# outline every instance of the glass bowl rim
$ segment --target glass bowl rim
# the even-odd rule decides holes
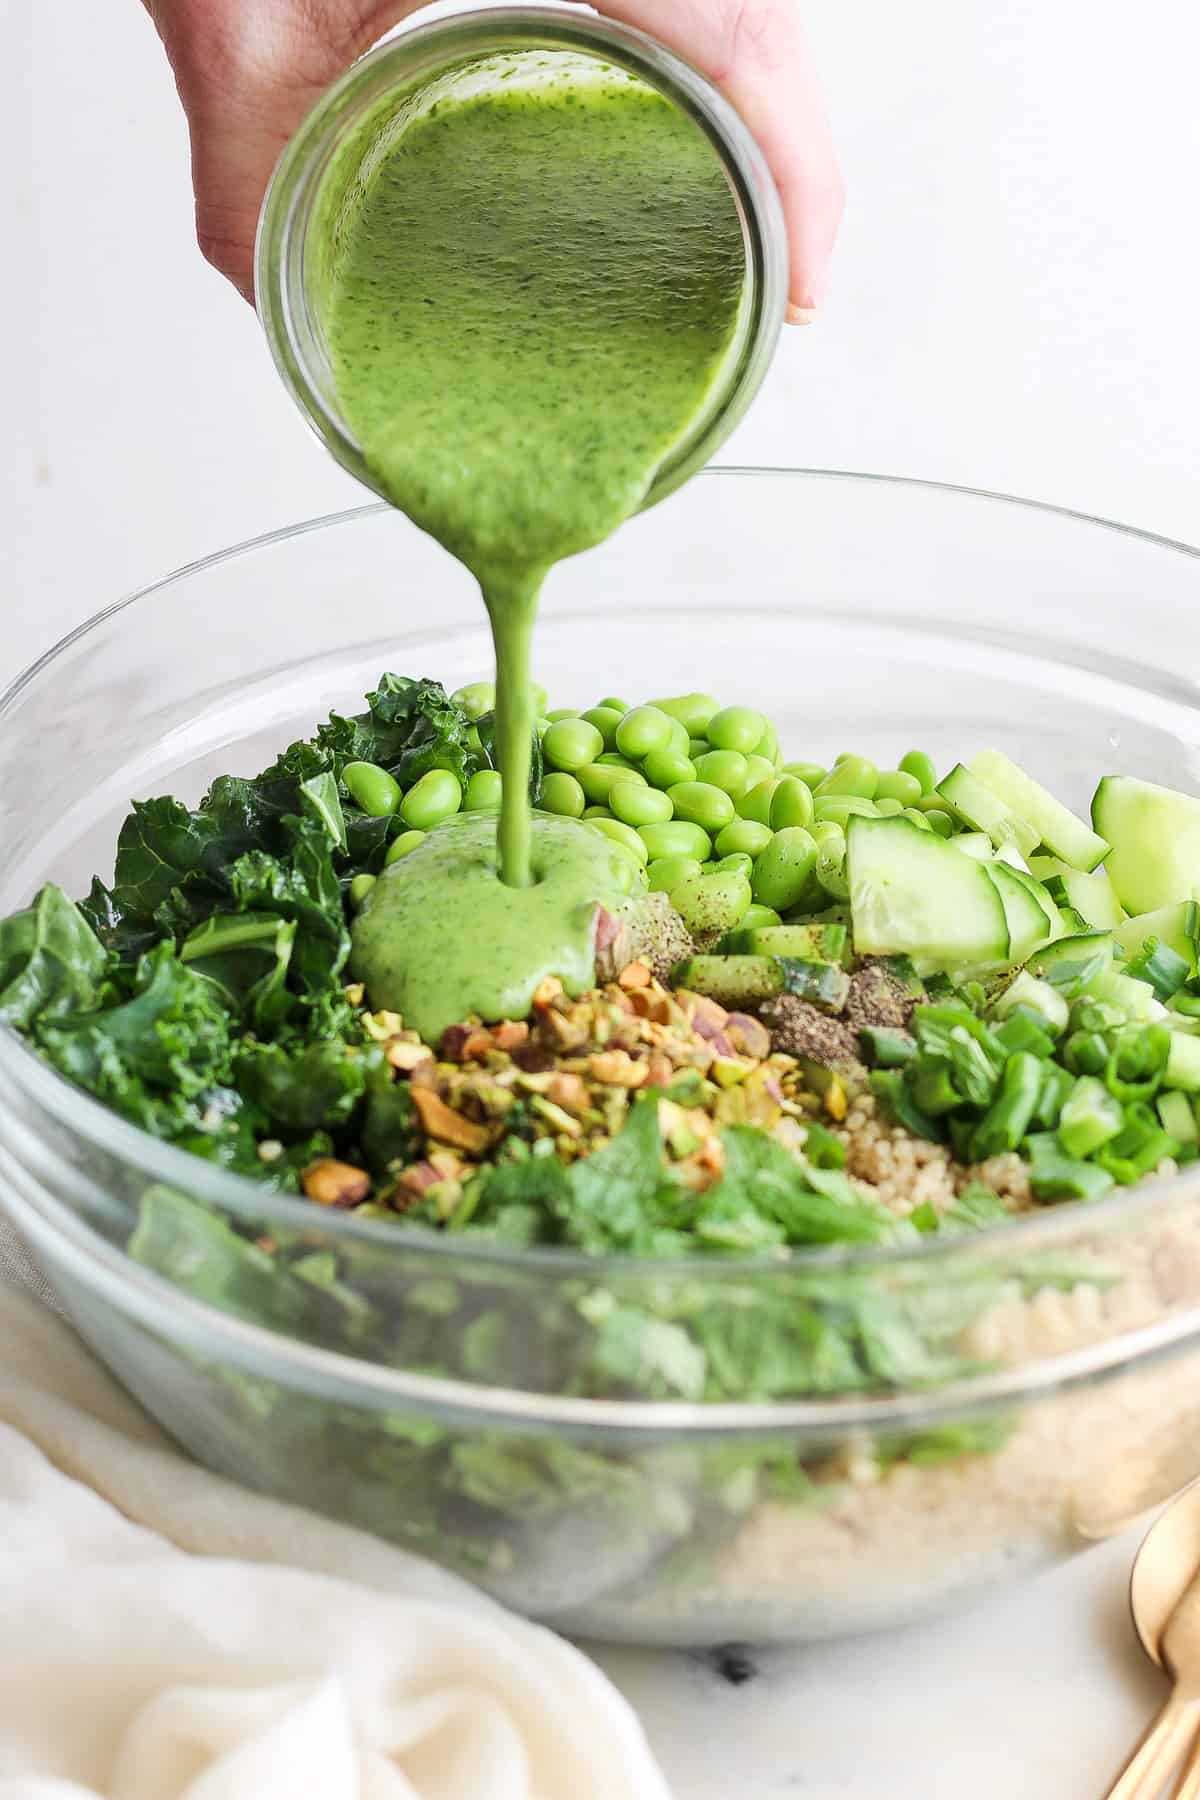
[[[74,1086],[37,1056],[12,1029],[0,1026],[0,1071],[33,1094],[66,1128],[127,1163],[239,1216],[250,1210],[259,1218],[292,1229],[312,1224],[312,1201],[275,1193],[150,1136]],[[713,1273],[712,1257],[597,1256],[556,1247],[516,1248],[466,1241],[421,1226],[406,1226],[401,1237],[393,1223],[322,1210],[322,1223],[332,1237],[431,1255],[465,1267],[471,1263],[571,1276],[664,1278]],[[865,1272],[953,1255],[964,1247],[1006,1245],[1019,1252],[1047,1247],[1079,1213],[1079,1202],[1025,1215],[950,1244],[931,1237],[902,1247],[793,1250],[784,1257],[745,1257],[735,1261],[739,1277],[784,1276],[790,1271]],[[16,676],[0,696],[0,731],[26,688],[71,648],[128,608],[254,551],[392,512],[388,503],[378,501],[291,524],[198,558],[96,612],[66,634]],[[1200,547],[1075,508],[968,485],[879,472],[816,467],[761,467],[721,465],[703,470],[696,479],[730,481],[769,477],[914,489],[979,500],[1118,533],[1169,552],[1200,560]],[[1115,1191],[1087,1206],[1087,1216],[1103,1227],[1158,1211],[1196,1183],[1195,1171]]]

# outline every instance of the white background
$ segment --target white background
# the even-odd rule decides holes
[[[912,7],[867,0],[803,0],[825,73],[852,195],[832,291],[819,324],[788,334],[766,389],[722,460],[864,468],[918,474],[1056,500],[1189,539],[1199,538],[1200,356],[1197,351],[1200,10],[1189,0],[1100,1],[1086,8],[1073,0],[920,0]],[[192,557],[295,519],[353,503],[359,492],[309,437],[277,383],[254,318],[193,250],[186,136],[158,43],[136,0],[14,0],[0,82],[7,274],[0,284],[4,354],[0,555],[10,574],[0,673],[87,613]]]
[[[830,92],[852,196],[832,292],[819,324],[788,335],[766,390],[723,460],[888,470],[986,486],[1066,503],[1190,540],[1199,539],[1200,389],[1197,343],[1200,12],[1193,1],[937,0],[805,0]],[[6,572],[0,679],[91,611],[188,559],[304,516],[354,503],[359,493],[308,437],[277,383],[253,317],[194,252],[185,133],[156,38],[135,0],[13,0],[0,73],[3,408],[0,430],[0,565]],[[769,1659],[764,1681],[720,1700],[702,1668],[627,1653],[608,1662],[644,1710],[660,1752],[685,1793],[727,1793],[735,1767],[747,1793],[873,1794],[908,1776],[922,1795],[1002,1794],[1061,1800],[1090,1794],[1149,1702],[1119,1611],[1128,1546],[1112,1546],[1092,1562],[1007,1596],[946,1634],[918,1631],[858,1649]],[[874,1738],[856,1737],[861,1705],[874,1717]],[[724,1739],[731,1763],[711,1759],[713,1736]]]

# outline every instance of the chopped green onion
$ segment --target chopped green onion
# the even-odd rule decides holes
[[[1038,1200],[1078,1199],[1095,1200],[1113,1187],[1114,1177],[1108,1170],[1091,1163],[1069,1157],[1063,1152],[1055,1132],[1030,1135],[1025,1142],[1030,1155],[1030,1186]]]
[[[1200,1039],[1171,1031],[1164,1081],[1164,1086],[1189,1092],[1200,1092]]]
[[[1075,1084],[1075,1078],[1069,1070],[1056,1063],[1048,1063],[1044,1068],[1042,1089],[1032,1123],[1046,1130],[1053,1130],[1059,1122],[1062,1107]]]
[[[871,1091],[887,1104],[898,1122],[915,1135],[932,1142],[942,1142],[945,1136],[939,1123],[923,1114],[915,1104],[907,1089],[903,1075],[899,1070],[880,1070],[873,1071],[870,1079]]]
[[[1004,1023],[995,1032],[996,1039],[1010,1055],[1019,1052],[1027,1052],[1044,1061],[1052,1055],[1054,1048],[1054,1038],[1045,1030],[1041,1015],[1024,1006],[1019,1006],[1009,1014]]]
[[[1131,1032],[1120,1038],[1108,1057],[1104,1079],[1110,1093],[1123,1104],[1151,1099],[1163,1083],[1171,1050],[1171,1035],[1163,1026],[1150,1026],[1142,1030]]]
[[[934,1116],[953,1111],[960,1106],[962,1098],[951,1077],[949,1064],[936,1059],[923,1059],[912,1069],[911,1090],[914,1102],[924,1113]]]
[[[858,1034],[860,1045],[868,1066],[888,1069],[904,1067],[915,1056],[917,1049],[916,1041],[909,1033],[899,1029],[882,1027],[863,1027]]]
[[[1038,1057],[1026,1052],[1019,1052],[1010,1056],[1006,1064],[999,1094],[973,1133],[971,1149],[972,1160],[982,1160],[1017,1148],[1027,1131],[1041,1096],[1043,1077],[1042,1063]]]
[[[1123,973],[1149,984],[1160,1001],[1170,1000],[1184,985],[1191,975],[1191,965],[1169,945],[1153,937],[1147,940],[1140,955],[1123,966]]]
[[[1107,1067],[1110,1053],[1107,1039],[1101,1033],[1079,1030],[1072,1033],[1065,1043],[1063,1054],[1067,1068],[1074,1073],[1084,1075],[1098,1075],[1103,1073]]]
[[[1179,1091],[1161,1092],[1156,1101],[1156,1109],[1163,1129],[1182,1146],[1195,1145],[1200,1141],[1200,1130],[1192,1103],[1184,1093]]]
[[[1085,1159],[1101,1146],[1118,1135],[1124,1123],[1122,1105],[1096,1076],[1081,1076],[1062,1105],[1058,1127],[1058,1136],[1066,1155]]]

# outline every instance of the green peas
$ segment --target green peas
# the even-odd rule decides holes
[[[803,827],[788,827],[774,834],[770,843],[755,861],[753,873],[753,898],[783,914],[799,903],[808,886],[817,861],[818,847],[810,833]]]
[[[817,794],[814,810],[816,820],[823,822],[833,822],[844,828],[850,816],[878,816],[874,803],[854,794],[835,794],[824,796]]]
[[[696,780],[696,767],[687,756],[668,748],[650,752],[643,761],[643,771],[648,782],[654,787],[665,791],[678,783]]]
[[[542,787],[541,805],[543,809],[560,816],[578,818],[582,816],[586,803],[584,791],[576,778],[567,772],[555,771],[545,776]]]
[[[709,858],[712,846],[708,833],[697,824],[676,817],[670,821],[648,825],[638,828],[650,858],[655,859],[678,856],[691,857],[702,863]]]
[[[811,762],[799,761],[784,763],[780,771],[781,775],[791,775],[802,781],[814,792],[825,778],[827,771],[824,766]]]
[[[352,798],[364,812],[374,817],[388,817],[395,814],[401,803],[402,793],[399,785],[386,770],[373,763],[355,760],[345,765],[342,772],[342,780]]]
[[[583,718],[573,717],[552,722],[542,741],[543,754],[550,764],[561,771],[572,772],[596,761],[604,750],[604,739],[597,727]]]
[[[774,831],[790,827],[807,827],[812,823],[814,815],[814,803],[811,791],[803,782],[792,776],[786,776],[779,779],[771,799],[769,823]]]
[[[744,755],[754,753],[766,730],[766,721],[761,713],[747,707],[733,706],[721,710],[710,720],[706,729],[709,740],[715,748],[740,752]]]
[[[932,829],[940,836],[948,839],[954,834],[955,828],[954,821],[950,814],[940,809],[923,809],[925,818]]]
[[[672,889],[670,895],[671,903],[694,935],[721,934],[738,926],[752,901],[751,884],[743,873],[732,872],[706,873],[685,880]]]
[[[711,750],[695,764],[697,780],[721,789],[734,801],[745,792],[748,785],[746,758],[740,752],[723,750]]]
[[[502,778],[498,770],[486,769],[477,772],[469,781],[463,798],[463,809],[469,811],[499,811],[502,799]]]
[[[866,758],[849,753],[845,753],[821,782],[815,795],[819,799],[825,795],[854,795],[870,800],[874,798],[878,780],[878,772],[874,764]]]
[[[616,728],[624,715],[614,708],[603,706],[597,706],[586,711],[581,716],[599,731],[603,740],[605,749],[611,749],[615,741]]]
[[[776,778],[775,764],[769,759],[757,754],[752,754],[745,758],[746,766],[746,791],[762,782]]]
[[[353,877],[349,887],[349,894],[351,905],[356,909],[360,907],[376,884],[377,877],[370,873],[363,872]]]
[[[694,762],[700,757],[708,753],[712,747],[708,739],[702,736],[694,736],[689,739],[688,756]]]
[[[652,706],[639,706],[626,713],[616,730],[615,739],[617,749],[632,760],[639,761],[651,751],[670,747],[673,735],[670,717]]]
[[[648,852],[644,841],[636,830],[616,819],[595,817],[590,820],[592,828],[604,834],[622,846],[643,868],[648,860]]]
[[[390,866],[412,853],[425,840],[426,832],[419,830],[410,830],[397,836],[389,846],[384,859],[385,867]]]
[[[741,853],[731,853],[712,865],[712,873],[733,873],[742,874],[748,881],[752,872],[754,859],[749,854]]]
[[[681,722],[691,737],[700,737],[706,734],[709,723],[719,710],[718,702],[710,696],[702,693],[694,693],[654,702],[658,709]]]
[[[597,702],[597,706],[604,709],[617,711],[622,717],[631,710],[631,705],[628,701],[611,695],[603,698]]]
[[[780,914],[772,908],[753,901],[740,922],[743,929],[758,929],[777,925],[782,922]]]
[[[745,854],[753,858],[760,854],[770,841],[772,834],[770,826],[762,822],[739,818],[724,827],[716,839],[715,849],[718,856],[723,857],[733,854]]]
[[[639,770],[596,762],[573,771],[590,804],[607,804],[612,786],[619,782],[630,782],[645,781]]]
[[[733,801],[725,791],[709,783],[698,781],[674,784],[669,792],[677,818],[694,823],[711,833],[717,833],[735,817]]]
[[[765,825],[770,825],[771,806],[774,794],[778,785],[778,780],[772,776],[739,796],[736,802],[736,810],[740,817]]]
[[[633,827],[669,821],[673,815],[673,805],[667,794],[642,782],[617,782],[609,792],[609,808],[617,819]]]
[[[883,796],[876,799],[873,803],[876,814],[881,817],[897,816],[902,813],[904,809],[898,799]]]
[[[461,805],[462,791],[459,781],[451,771],[433,768],[420,778],[404,798],[400,807],[400,815],[406,824],[413,828],[427,830],[456,813]]]
[[[701,874],[701,862],[694,857],[683,855],[657,857],[650,863],[647,871],[649,891],[670,893],[674,887]]]
[[[922,793],[930,794],[937,784],[936,768],[928,754],[919,750],[910,750],[900,760],[898,766],[899,771],[909,774],[919,782]]]
[[[919,781],[915,776],[900,770],[880,772],[878,779],[875,796],[876,801],[883,799],[890,799],[898,801],[902,807],[915,805],[921,797],[923,790]]]
[[[474,722],[495,708],[495,689],[493,684],[486,682],[478,682],[461,687],[449,696],[451,701],[465,712]]]

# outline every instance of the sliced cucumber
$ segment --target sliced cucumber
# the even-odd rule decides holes
[[[1066,935],[1067,929],[1059,909],[1043,884],[1027,871],[1011,868],[1010,872],[1027,890],[1042,910],[1047,923],[1046,938],[1052,939]]]
[[[1112,968],[1114,959],[1114,941],[1111,933],[1096,931],[1062,937],[1037,949],[1028,960],[1027,968],[1032,975],[1050,980],[1055,987],[1065,991],[1077,991],[1102,973]]]
[[[731,931],[719,945],[723,952],[737,954],[756,954],[807,959],[828,963],[837,963],[847,946],[848,928],[842,923],[809,923],[805,924],[769,926]]]
[[[997,848],[1007,843],[1013,843],[1023,856],[1028,856],[1038,845],[1039,835],[1033,824],[960,763],[939,784],[936,791],[945,800],[952,811],[970,827],[986,834],[990,842]]]
[[[1090,925],[1098,929],[1113,929],[1123,921],[1125,914],[1111,881],[1105,872],[1086,873],[1073,868],[1057,857],[1034,857],[1031,862],[1031,873],[1047,886],[1052,898],[1060,904],[1071,906]]]
[[[779,959],[784,991],[795,995],[828,1012],[839,1012],[843,1010],[850,990],[850,977],[841,967],[818,961],[787,957]]]
[[[1125,910],[1134,915],[1150,912],[1192,896],[1200,882],[1200,799],[1131,777],[1110,775],[1100,782],[1092,802],[1092,820],[1112,845],[1105,863],[1114,888]]]
[[[1055,1035],[1061,1033],[1069,1023],[1070,1009],[1067,1001],[1057,988],[1022,969],[991,1005],[990,1012],[994,1017],[1005,1018],[1019,1006],[1037,1012]]]
[[[848,820],[846,870],[849,884],[854,948],[858,954],[900,954],[931,961],[943,968],[1003,965],[1008,959],[1009,937],[1004,904],[986,866],[962,855],[951,843],[901,817],[869,818],[854,815]]]
[[[1004,863],[996,861],[985,864],[985,872],[995,887],[1003,903],[1009,937],[1008,962],[1022,962],[1051,935],[1051,924],[1047,909],[1042,906],[1031,890],[1037,885],[1031,882],[1028,888],[1016,872]]]
[[[728,1007],[735,1008],[774,997],[784,991],[784,972],[780,961],[764,956],[746,955],[727,956],[714,954],[694,956],[676,966],[671,977],[673,987],[707,996]]]
[[[1109,844],[1007,757],[995,750],[985,750],[973,757],[969,766],[970,773],[1010,809],[1029,823],[1041,843],[1055,855],[1075,868],[1090,871],[1104,860]]]
[[[1113,932],[1114,941],[1129,958],[1139,955],[1148,940],[1154,938],[1167,946],[1188,963],[1192,974],[1197,972],[1197,940],[1200,935],[1200,908],[1195,901],[1187,900],[1155,911],[1133,916],[1117,926]]]
[[[977,861],[990,862],[997,853],[990,837],[984,832],[967,831],[956,835],[952,840],[955,848],[961,853],[972,857]]]

